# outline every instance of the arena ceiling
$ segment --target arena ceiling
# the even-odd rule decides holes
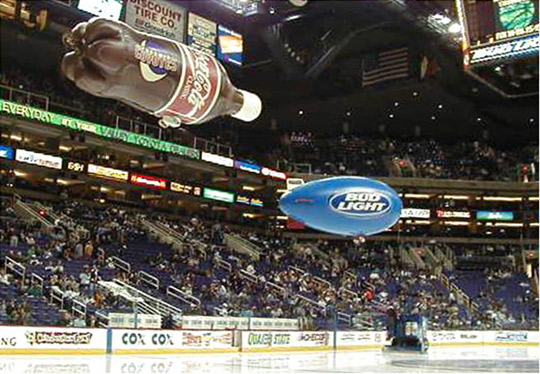
[[[313,1],[302,7],[295,7],[287,1],[260,1],[258,11],[248,16],[237,13],[221,5],[219,0],[177,1],[197,12],[227,24],[244,34],[246,63],[242,69],[228,68],[233,80],[241,87],[259,93],[265,104],[264,114],[254,126],[268,126],[274,118],[280,128],[303,131],[341,132],[344,122],[348,122],[351,130],[360,133],[377,131],[383,125],[392,136],[412,135],[418,126],[422,134],[453,141],[489,133],[492,140],[529,140],[538,136],[538,97],[508,100],[463,74],[459,40],[444,27],[424,21],[431,15],[442,14],[454,22],[453,1],[445,0],[407,2],[407,7],[399,0],[355,1]],[[26,31],[2,23],[2,54],[33,64],[38,61],[40,70],[57,70],[63,50],[59,42],[62,32],[86,17],[81,13],[63,6],[55,6],[51,15],[53,27],[42,33]],[[399,47],[407,47],[415,65],[409,78],[373,87],[362,87],[359,79],[364,56]],[[424,55],[437,66],[436,75],[422,80],[417,71]],[[34,6],[45,3],[36,0]]]

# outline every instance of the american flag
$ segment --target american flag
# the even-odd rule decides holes
[[[409,69],[409,51],[407,47],[403,47],[366,56],[362,61],[362,87],[366,87],[388,81],[406,78],[408,78],[410,74]]]

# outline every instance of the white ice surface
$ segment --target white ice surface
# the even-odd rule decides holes
[[[362,351],[298,353],[254,353],[208,354],[152,355],[85,356],[6,356],[0,355],[0,373],[55,373],[124,374],[169,373],[173,374],[194,373],[304,373],[382,373],[413,372],[417,373],[448,372],[470,373],[487,372],[538,372],[539,347],[522,347],[518,348],[500,347],[468,347],[466,348],[432,348],[424,355],[413,353],[392,353],[377,351]]]

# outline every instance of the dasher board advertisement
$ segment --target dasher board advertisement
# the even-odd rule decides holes
[[[10,351],[34,351],[39,352],[40,350],[55,351],[76,350],[85,353],[89,352],[96,353],[105,353],[106,347],[106,337],[107,331],[104,329],[91,329],[69,328],[17,326],[3,326],[0,329],[0,351],[7,353]]]
[[[165,37],[181,43],[185,43],[185,29],[186,9],[170,1],[160,0],[127,0],[125,11],[125,22],[129,25],[140,31]],[[86,0],[90,2],[95,0]]]

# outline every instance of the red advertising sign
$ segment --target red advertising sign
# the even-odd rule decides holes
[[[161,189],[166,189],[167,183],[167,179],[158,178],[150,176],[137,174],[131,174],[131,183],[135,185],[152,188]]]

